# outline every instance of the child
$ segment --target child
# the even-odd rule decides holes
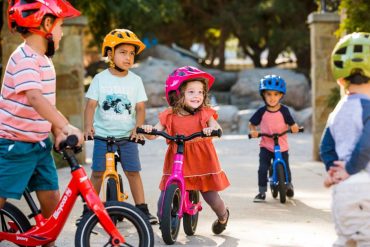
[[[327,188],[334,184],[332,196],[332,213],[338,238],[332,246],[370,246],[370,222],[368,218],[370,211],[370,195],[369,191],[370,185],[370,73],[370,63],[369,59],[370,53],[370,33],[353,33],[343,37],[336,45],[331,56],[331,62],[333,75],[340,87],[344,89],[346,95],[342,98],[328,118],[327,126],[324,132],[320,147],[320,154],[329,174],[324,183]]]
[[[137,140],[144,139],[143,135],[136,135],[136,127],[143,125],[145,118],[145,102],[147,98],[141,78],[129,70],[133,65],[135,56],[144,50],[145,46],[136,36],[134,33],[126,29],[115,29],[108,33],[103,41],[102,52],[103,57],[108,57],[110,68],[106,69],[95,76],[86,94],[87,100],[85,111],[85,126],[84,130],[85,138],[96,136],[106,137],[111,136],[118,138],[131,136]],[[139,171],[141,170],[137,143],[127,142],[114,148],[119,148],[122,168],[127,177],[136,207],[140,209],[148,216],[149,220],[152,224],[156,224],[157,220],[155,216],[151,215],[145,202],[143,185]],[[93,160],[91,180],[97,193],[99,194],[102,182],[102,176],[105,170],[105,164],[106,142],[99,140],[94,140]]]
[[[35,191],[39,200],[42,213],[44,217],[49,217],[59,201],[59,195],[57,171],[51,153],[52,143],[48,136],[51,131],[54,136],[56,148],[67,135],[75,134],[79,139],[79,145],[83,143],[83,135],[77,128],[69,124],[68,120],[55,108],[55,98],[56,76],[53,64],[50,58],[58,48],[62,33],[63,18],[80,16],[80,12],[66,1],[56,0],[33,1],[9,1],[8,20],[10,29],[18,31],[25,41],[13,52],[8,61],[5,72],[1,90],[0,107],[0,208],[2,208],[7,198],[20,199],[27,186],[31,191]],[[53,242],[44,246],[54,246]]]
[[[249,127],[252,138],[258,138],[257,126],[259,126],[262,133],[270,134],[283,132],[290,126],[293,133],[299,132],[299,128],[292,117],[288,108],[280,103],[281,100],[286,93],[286,83],[280,76],[272,75],[268,75],[260,80],[259,91],[261,96],[265,103],[265,105],[256,111],[250,120]],[[268,179],[268,170],[274,157],[274,143],[271,138],[263,137],[262,136],[260,144],[258,179],[259,193],[254,197],[254,202],[264,202],[266,198],[267,185]],[[291,182],[291,173],[289,165],[289,160],[287,135],[279,137],[279,142],[282,155],[287,167],[289,178],[289,183],[287,187],[287,196],[293,198],[294,194],[293,186]]]
[[[208,135],[214,130],[221,129],[220,125],[216,122],[217,116],[216,111],[209,107],[208,98],[208,92],[214,81],[214,77],[209,74],[191,66],[187,66],[176,69],[173,73],[169,75],[166,81],[166,98],[170,107],[159,115],[160,122],[153,127],[149,125],[143,125],[142,127],[146,132],[150,132],[154,128],[161,131],[165,130],[171,135],[178,134],[189,135],[201,131]],[[200,190],[204,199],[210,206],[216,214],[218,219],[212,224],[212,231],[216,234],[222,233],[226,228],[229,216],[229,211],[226,207],[218,192],[223,190],[229,186],[229,182],[224,172],[220,167],[216,152],[211,138],[199,138],[186,143],[184,151],[184,167],[185,185],[187,190]],[[170,141],[165,159],[162,178],[160,184],[161,195],[158,204],[158,212],[159,212],[165,184],[172,170],[172,164],[176,150],[176,144]],[[147,139],[153,139],[157,137],[154,136],[147,135]]]

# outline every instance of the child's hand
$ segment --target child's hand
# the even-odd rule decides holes
[[[213,130],[218,130],[216,128],[212,127],[208,127],[203,129],[203,133],[207,136],[210,136]]]
[[[55,146],[57,150],[59,149],[59,145],[61,141],[65,140],[69,135],[76,135],[78,139],[78,144],[76,145],[80,146],[83,144],[83,140],[84,141],[82,132],[77,128],[69,124],[66,124],[60,131],[60,129],[58,130],[54,129],[53,133],[55,137]]]
[[[136,128],[134,128],[131,133],[130,138],[130,139],[135,141],[136,142],[140,141],[138,140],[143,140],[145,139],[143,134],[140,133],[140,134],[136,132]]]
[[[249,135],[250,133],[251,138],[258,138],[258,131],[254,130],[250,130]]]
[[[327,175],[324,180],[324,185],[327,189],[328,188],[332,185],[335,184],[335,183],[331,176],[329,175]]]
[[[343,161],[335,161],[333,162],[335,166],[330,167],[330,171],[334,172],[333,173],[333,177],[336,183],[338,183],[346,179],[351,175],[346,171],[345,166],[345,162]]]
[[[289,128],[291,128],[291,132],[294,133],[298,133],[299,131],[299,126],[296,124],[293,125]]]
[[[85,126],[84,136],[85,140],[89,140],[89,136],[92,140],[95,133],[95,130],[93,126],[87,126],[86,128]]]
[[[141,128],[145,130],[144,131],[147,133],[149,133],[153,130],[153,126],[151,125],[142,125]]]

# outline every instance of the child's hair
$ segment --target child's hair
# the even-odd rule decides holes
[[[202,104],[199,108],[195,109],[195,111],[199,110],[203,107],[206,106],[210,106],[209,100],[208,89],[208,84],[206,79],[202,78],[193,78],[195,79],[190,79],[183,82],[179,88],[179,90],[180,94],[178,95],[176,91],[171,91],[168,96],[169,98],[169,105],[172,107],[173,113],[179,113],[181,109],[186,109],[185,102],[184,104],[185,92],[186,88],[189,82],[198,81],[202,82],[203,86],[203,90],[204,94],[203,93],[204,98]]]

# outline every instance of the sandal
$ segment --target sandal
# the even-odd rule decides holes
[[[230,215],[229,210],[230,209],[226,208],[227,214],[226,222],[225,223],[221,223],[219,219],[216,220],[212,225],[212,229],[213,233],[217,235],[222,233],[226,228],[228,221]]]

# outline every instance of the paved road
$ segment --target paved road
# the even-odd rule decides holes
[[[204,209],[200,215],[196,236],[187,237],[181,228],[179,234],[178,241],[174,246],[211,246],[234,247],[238,246],[259,247],[326,247],[331,245],[335,238],[335,234],[330,214],[330,191],[322,187],[324,171],[322,163],[311,161],[312,146],[312,137],[308,134],[290,135],[290,146],[291,166],[295,190],[295,198],[282,205],[268,194],[266,203],[252,203],[253,198],[257,192],[258,140],[249,140],[244,136],[225,136],[214,142],[222,165],[232,184],[228,189],[221,193],[230,210],[230,218],[228,227],[222,235],[216,237],[211,230],[211,224],[216,218],[209,206],[203,203]],[[164,139],[159,139],[147,142],[146,146],[140,148],[143,170],[142,175],[146,192],[146,197],[151,211],[155,213],[158,194],[158,187],[166,145]],[[80,213],[81,204],[79,200],[77,205],[66,225],[61,236],[57,242],[58,246],[72,247],[75,230],[74,222]],[[64,189],[69,177],[69,168],[59,170],[61,188]],[[162,240],[158,226],[154,226],[155,246],[165,246]],[[90,144],[88,144],[86,150],[89,157],[91,153]],[[22,207],[24,202],[15,202]],[[85,165],[86,169],[90,171],[89,165]],[[0,246],[6,246],[1,242]],[[132,198],[128,201],[132,203]]]

